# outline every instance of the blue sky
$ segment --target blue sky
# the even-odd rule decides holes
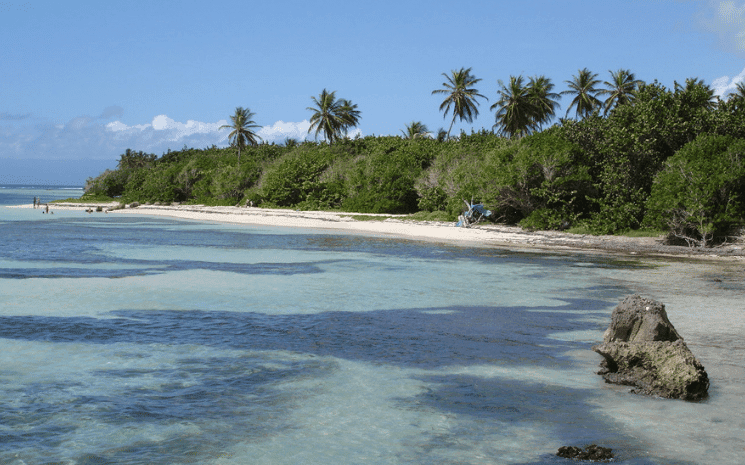
[[[168,148],[226,146],[228,130],[218,130],[239,105],[252,109],[264,140],[280,142],[287,137],[306,137],[312,97],[326,88],[360,105],[362,135],[398,134],[409,121],[420,120],[433,131],[450,124],[438,109],[443,97],[430,92],[442,86],[444,73],[467,66],[481,82],[475,87],[490,100],[481,102],[479,115],[473,124],[456,124],[453,131],[492,128],[498,80],[508,81],[511,75],[547,75],[561,92],[577,70],[586,67],[609,80],[609,70],[628,68],[644,81],[656,80],[669,87],[690,77],[699,77],[723,93],[745,78],[745,1],[673,0],[606,0],[439,1],[272,1],[174,2],[153,0],[120,2],[0,2],[0,183],[81,183],[106,167],[113,168],[126,147],[162,155]],[[562,116],[571,97],[562,99]]]

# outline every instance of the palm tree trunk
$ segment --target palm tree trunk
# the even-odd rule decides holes
[[[456,117],[456,116],[455,112],[448,131],[447,136],[448,141],[450,138],[450,133]]]

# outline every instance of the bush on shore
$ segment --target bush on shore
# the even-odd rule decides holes
[[[734,227],[743,223],[743,206],[745,202],[745,139],[736,139],[729,136],[702,135],[684,147],[666,161],[663,168],[656,177],[647,204],[647,213],[645,221],[649,226],[668,229],[670,242],[683,241],[690,245],[708,246],[717,238],[724,236]]]
[[[484,203],[498,221],[534,229],[577,229],[596,234],[614,234],[646,226],[665,229],[694,245],[709,246],[714,238],[743,223],[745,198],[742,169],[742,145],[745,138],[745,97],[735,96],[725,101],[713,100],[711,90],[701,83],[690,80],[671,91],[655,82],[641,87],[632,102],[615,107],[606,118],[595,114],[579,121],[565,120],[543,131],[512,140],[484,130],[446,140],[386,136],[336,140],[333,144],[307,141],[286,146],[264,143],[244,149],[239,162],[235,147],[173,150],[160,157],[127,150],[116,170],[108,170],[87,182],[86,196],[117,197],[126,202],[181,202],[211,205],[256,205],[300,209],[348,210],[363,213],[391,213],[438,212],[453,221],[465,209],[464,200]]]

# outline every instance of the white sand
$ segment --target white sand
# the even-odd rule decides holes
[[[201,221],[214,221],[228,223],[301,228],[336,230],[440,241],[448,241],[485,243],[515,243],[526,244],[543,239],[539,234],[527,234],[518,228],[483,226],[468,229],[455,227],[455,223],[429,222],[416,222],[403,220],[407,215],[377,215],[363,214],[367,216],[380,216],[383,221],[358,221],[351,218],[355,213],[311,211],[299,211],[280,209],[224,207],[209,207],[191,205],[187,206],[142,206],[132,209],[115,210],[111,213],[120,214],[142,214],[162,216]]]
[[[421,240],[489,246],[508,246],[512,249],[527,248],[538,248],[554,250],[611,253],[688,257],[700,259],[710,259],[745,260],[745,245],[740,241],[717,249],[695,250],[682,247],[663,247],[661,238],[641,237],[575,235],[554,231],[528,231],[513,226],[482,224],[469,228],[458,228],[454,223],[410,221],[406,219],[406,215],[378,215],[364,214],[364,216],[380,216],[382,221],[356,221],[351,216],[359,213],[311,211],[297,211],[286,209],[270,209],[250,207],[208,207],[200,205],[184,205],[164,206],[142,205],[138,207],[113,210],[107,213],[119,215],[142,215],[163,216],[188,220],[281,227],[333,230],[371,235],[384,235]],[[101,205],[105,211],[119,204],[114,202],[110,204],[74,204],[68,203],[50,204],[50,210],[94,210]],[[31,204],[19,206],[15,208],[32,208]]]

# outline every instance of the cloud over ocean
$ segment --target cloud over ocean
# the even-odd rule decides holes
[[[128,125],[118,119],[107,123],[107,116],[119,116],[114,107],[110,107],[97,117],[84,116],[76,117],[63,124],[56,124],[29,114],[21,118],[6,114],[0,127],[0,151],[4,158],[23,159],[27,158],[42,159],[115,159],[128,148],[158,154],[171,150],[178,150],[184,146],[202,148],[214,145],[221,147],[229,145],[228,136],[231,130],[219,127],[230,124],[225,119],[214,122],[202,122],[194,120],[179,122],[163,114],[157,115],[149,123]],[[309,136],[308,131],[310,124],[307,119],[300,122],[278,121],[271,125],[261,127],[257,132],[263,141],[281,143],[288,138],[302,140]]]
[[[128,125],[119,119],[109,120],[121,117],[122,111],[121,107],[107,107],[98,117],[78,116],[63,124],[56,123],[32,114],[15,115],[6,113],[0,114],[0,183],[22,183],[43,184],[47,183],[82,184],[88,177],[95,176],[107,168],[115,168],[120,155],[128,148],[158,155],[170,150],[178,150],[184,147],[206,148],[215,145],[219,147],[228,146],[230,129],[219,127],[229,124],[227,120],[204,122],[189,120],[180,123],[164,114],[157,115],[149,123]],[[290,138],[301,140],[314,135],[308,134],[309,122],[305,120],[300,122],[290,122],[278,121],[271,125],[261,127],[256,133],[266,142],[283,143],[285,139]]]

